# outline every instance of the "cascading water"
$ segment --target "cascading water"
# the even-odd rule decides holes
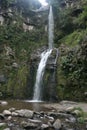
[[[41,60],[38,67],[36,78],[35,88],[34,92],[34,96],[33,100],[37,100],[35,101],[41,100],[42,92],[41,94],[41,89],[43,77],[46,65],[47,60],[52,51],[53,50],[46,50],[48,51],[44,51],[41,55]]]
[[[49,44],[49,49],[52,49],[53,48],[53,44],[54,34],[54,20],[53,15],[52,6],[50,6],[49,21],[49,27],[48,31],[49,41],[48,40]]]
[[[45,51],[41,54],[41,58],[37,71],[36,80],[34,88],[34,91],[33,100],[39,102],[37,101],[41,101],[42,95],[42,87],[41,89],[42,85],[43,77],[45,70],[46,65],[48,58],[50,55],[52,51],[53,45],[53,38],[54,34],[53,36],[54,32],[54,22],[53,17],[52,6],[50,6],[49,19],[49,33],[48,31],[49,35],[49,49]]]

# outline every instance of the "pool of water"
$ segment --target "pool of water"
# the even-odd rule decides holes
[[[47,102],[38,101],[40,102],[36,101],[30,100],[7,100],[8,104],[6,105],[0,105],[0,112],[2,112],[4,110],[8,110],[10,108],[23,109],[30,109],[28,110],[39,111],[37,112],[42,111],[48,111],[50,110],[46,108],[42,105]]]

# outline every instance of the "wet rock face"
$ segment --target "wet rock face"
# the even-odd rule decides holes
[[[58,51],[55,47],[52,52],[48,59],[44,75],[42,86],[43,96],[42,94],[43,100],[45,100],[53,101],[57,100],[56,92],[57,80],[57,65],[58,55]],[[43,49],[39,49],[36,51],[31,55],[30,64],[30,73],[31,77],[29,77],[29,82],[30,86],[29,91],[32,93],[33,93],[34,86],[36,78],[36,74],[38,66],[40,61],[41,53],[45,51],[46,51],[46,47],[41,48]],[[34,94],[30,94],[28,95],[32,95],[31,97],[33,96],[33,95]]]

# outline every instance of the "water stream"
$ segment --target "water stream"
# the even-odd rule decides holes
[[[49,25],[48,32],[48,36],[49,40],[48,38],[49,42],[48,40],[49,48],[50,49],[54,48],[53,47],[54,33],[54,20],[53,15],[52,6],[50,6],[49,18],[48,19]]]
[[[54,30],[54,22],[53,17],[52,6],[50,6],[49,17],[49,29],[48,34],[49,40],[48,45],[49,43],[49,49],[45,51],[41,54],[41,59],[38,67],[36,76],[36,80],[35,84],[34,89],[33,101],[37,102],[42,100],[42,88],[43,78],[46,66],[47,61],[52,51],[53,45]]]
[[[36,101],[43,99],[42,98],[42,89],[41,85],[42,87],[42,82],[45,69],[47,60],[50,55],[52,51],[53,50],[48,49],[50,50],[45,51],[41,54],[41,58],[38,68],[37,72],[36,79],[35,87],[33,100]]]

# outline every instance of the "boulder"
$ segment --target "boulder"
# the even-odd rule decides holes
[[[65,110],[68,112],[71,112],[76,108],[73,106],[69,107]]]
[[[9,111],[11,112],[13,112],[17,109],[13,108],[10,108]]]
[[[14,112],[12,112],[12,116],[15,117],[19,116],[18,115],[18,113]]]
[[[14,112],[18,113],[18,116],[29,118],[32,118],[34,114],[34,112],[26,109],[20,109],[22,110],[17,110]]]
[[[60,129],[62,125],[61,121],[58,119],[54,122],[53,127],[56,129]]]
[[[9,122],[12,118],[12,116],[9,116],[7,119]]]
[[[6,128],[3,130],[10,130],[10,128]]]
[[[23,128],[28,129],[34,129],[38,128],[39,125],[34,123],[27,122],[23,121],[21,124]]]
[[[8,110],[4,110],[3,113],[4,116],[11,116],[11,112]]]
[[[50,125],[44,124],[41,125],[41,130],[48,130],[49,126]]]
[[[0,127],[2,127],[6,126],[6,123],[0,123]]]
[[[71,104],[76,105],[77,105],[77,103],[72,101],[70,101],[64,100],[60,102],[61,105],[68,104],[73,105]]]
[[[0,101],[0,104],[3,105],[7,105],[9,103],[5,101]]]
[[[54,122],[54,118],[50,116],[45,115],[45,118],[48,119],[49,122],[52,123]]]
[[[43,121],[37,120],[28,119],[29,122],[37,124],[41,124],[42,122]]]

